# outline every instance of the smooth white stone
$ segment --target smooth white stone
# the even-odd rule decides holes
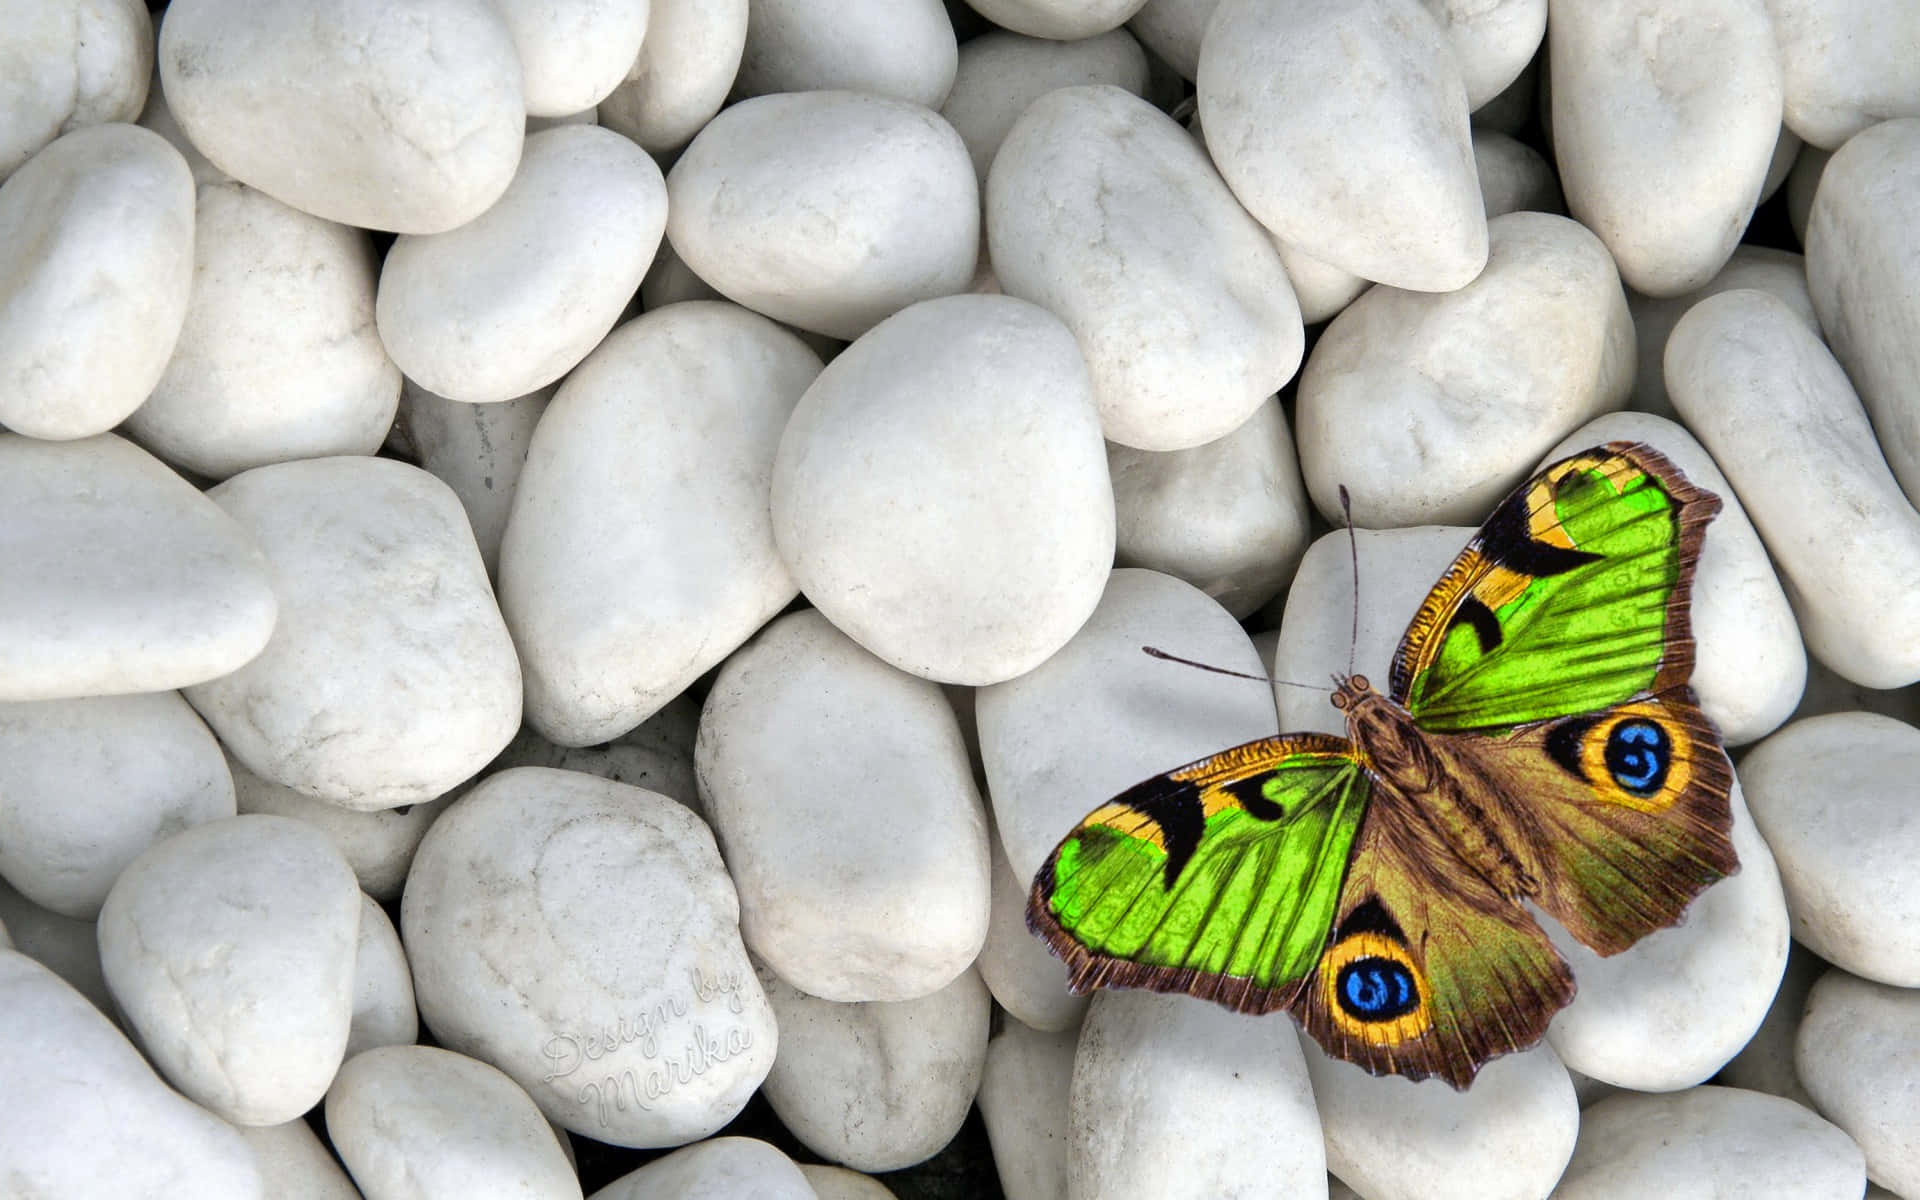
[[[421,466],[451,487],[465,509],[489,577],[497,577],[500,547],[516,487],[537,424],[557,389],[549,387],[497,403],[471,404],[443,398],[407,380],[402,393],[399,423]]]
[[[766,1079],[763,1092],[782,1124],[812,1151],[833,1162],[867,1172],[898,1169],[925,1160],[948,1143],[963,1123],[980,1082],[985,1059],[991,998],[976,973],[968,970],[939,991],[907,1001],[840,1004],[801,993],[761,966],[759,975],[780,1026],[781,1051]]]
[[[350,1023],[360,897],[351,869],[323,834],[295,820],[267,815],[242,815],[197,826],[149,848],[122,873],[100,912],[98,932],[103,970],[115,1000],[156,1066],[186,1095],[237,1124],[277,1124],[297,1117],[320,1101],[342,1060]]]
[[[1283,591],[1293,575],[1306,544],[1310,514],[1291,435],[1282,406],[1272,399],[1262,403],[1242,425],[1216,440],[1185,450],[1155,452],[1109,443],[1107,451],[1116,509],[1116,560],[1121,566],[1144,567],[1181,578],[1206,592],[1238,619],[1246,618]]]
[[[1830,151],[1873,124],[1892,118],[1920,116],[1920,10],[1904,0],[1766,0],[1785,73],[1785,123],[1811,146]]]
[[[1773,1096],[1726,1087],[1700,1087],[1668,1095],[1625,1093],[1599,1102],[1583,1111],[1581,1134],[1572,1159],[1553,1194],[1555,1200],[1608,1200],[1628,1196],[1754,1196],[1803,1198],[1807,1200],[1851,1200],[1861,1195],[1865,1182],[1861,1152],[1842,1131],[1797,1104]]]
[[[1637,359],[1630,407],[1671,419],[1677,416],[1666,386],[1664,366],[1665,350],[1672,329],[1693,305],[1710,296],[1743,288],[1769,292],[1787,304],[1813,333],[1821,330],[1808,287],[1804,258],[1788,251],[1742,243],[1737,246],[1725,266],[1702,288],[1674,297],[1650,297],[1628,290],[1628,305],[1634,321]]]
[[[1751,791],[1754,817],[1779,860],[1795,937],[1822,958],[1854,974],[1900,987],[1920,987],[1920,813],[1912,803],[1913,780],[1920,771],[1920,729],[1873,713],[1837,713],[1798,721],[1761,743],[1743,759],[1741,772]]]
[[[785,980],[811,995],[838,1002],[910,1000],[937,991],[967,969],[981,949],[988,922],[989,877],[985,819],[957,721],[939,686],[883,664],[833,627],[819,612],[808,609],[776,620],[722,665],[705,702],[695,754],[701,798],[739,893],[741,933],[751,952]]]
[[[1226,669],[1257,673],[1260,663],[1245,633],[1225,610],[1189,584],[1156,572],[1123,568],[1113,572],[1100,604],[1079,634],[1041,667],[1015,680],[978,690],[975,697],[981,752],[1000,837],[1015,878],[1030,881],[1057,844],[1085,815],[1128,786],[1227,748],[1278,733],[1270,693],[1257,686],[1223,686],[1231,680],[1142,653],[1147,646]]]
[[[968,40],[959,52],[957,71],[940,113],[965,142],[977,177],[985,186],[994,157],[1009,130],[1035,100],[1060,87],[1106,84],[1139,96],[1148,84],[1148,59],[1138,43],[1122,28],[1084,39],[1064,42],[993,30]]]
[[[1262,227],[1249,217],[1183,129],[1150,104],[1114,86],[1057,88],[1032,103],[1006,136],[987,182],[987,226],[993,268],[1003,293],[1035,302],[1061,318],[1073,332],[1089,367],[1104,434],[1111,441],[1156,451],[1187,449],[1229,434],[1296,372],[1304,346],[1301,317],[1279,255]]]
[[[623,135],[595,126],[568,125],[530,135],[513,182],[486,213],[452,231],[396,239],[382,268],[376,308],[380,337],[406,377],[441,396],[472,403],[502,402],[549,385],[574,368],[612,329],[647,271],[666,225],[666,190],[660,170],[646,153]]]
[[[1398,1076],[1376,1077],[1351,1064],[1329,1058],[1309,1036],[1299,1038],[1324,1135],[1328,1170],[1372,1200],[1479,1200],[1547,1196],[1573,1153],[1579,1125],[1579,1107],[1571,1078],[1551,1049],[1544,1047],[1494,1060],[1478,1074],[1469,1090],[1460,1093],[1437,1078],[1415,1083]]]
[[[821,368],[818,358],[795,337],[759,316],[727,303],[692,302],[651,312],[619,328],[562,385],[534,432],[501,545],[498,594],[526,671],[527,718],[544,736],[568,746],[602,743],[645,720],[723,658],[791,600],[796,586],[774,545],[768,499],[777,445],[795,405]]]
[[[1691,685],[1727,745],[1743,745],[1765,736],[1790,718],[1805,688],[1808,660],[1789,601],[1758,534],[1730,484],[1705,449],[1682,427],[1661,417],[1635,412],[1608,413],[1569,435],[1544,455],[1540,465],[1612,441],[1643,441],[1666,455],[1692,483],[1717,495],[1723,504],[1702,545],[1689,611],[1697,653]]]
[[[1042,1033],[1014,1020],[1010,1020],[988,1043],[978,1099],[1001,1186],[1007,1200],[1067,1200],[1070,1093],[1078,1032]]]
[[[1863,980],[1836,969],[1828,971],[1812,988],[1796,1041],[1799,1072],[1819,1111],[1848,1134],[1865,1154],[1867,1175],[1874,1182],[1902,1196],[1920,1192],[1920,1140],[1915,1137],[1916,1098],[1920,1098],[1920,991]]]
[[[1118,27],[1129,19],[1143,6],[1144,0],[966,0],[968,6],[1000,27],[1028,36],[1067,41],[1093,37]]]
[[[1623,953],[1604,959],[1578,944],[1547,917],[1541,922],[1574,974],[1579,994],[1548,1028],[1548,1040],[1567,1066],[1595,1079],[1641,1092],[1668,1092],[1702,1083],[1716,1074],[1751,1039],[1767,1013],[1785,967],[1789,938],[1789,916],[1779,871],[1746,806],[1738,778],[1732,792],[1733,842],[1740,870],[1701,893],[1676,927],[1656,931]]]
[[[1128,20],[1128,29],[1141,44],[1173,68],[1181,78],[1191,81],[1196,78],[1205,27],[1220,0],[1146,0],[1145,4]]]
[[[152,70],[154,38],[152,18],[141,0],[19,0],[7,6],[4,21],[0,21],[0,181],[46,144],[72,129],[99,123],[134,120],[145,100]]]
[[[945,682],[985,685],[1032,670],[1073,636],[1098,601],[1114,552],[1113,500],[1087,369],[1067,327],[1042,309],[1009,296],[969,295],[924,302],[896,315],[843,351],[805,392],[782,437],[773,472],[771,513],[779,552],[808,600],[869,651],[908,672]]]
[[[1625,402],[1631,382],[1634,332],[1619,278],[1601,242],[1571,219],[1520,211],[1488,222],[1492,246],[1485,271],[1470,284],[1443,296],[1376,286],[1342,312],[1320,338],[1300,376],[1296,418],[1302,470],[1315,505],[1331,523],[1343,523],[1337,489],[1344,484],[1351,493],[1353,519],[1363,528],[1477,522],[1532,471],[1542,452],[1571,430]]]
[[[119,872],[148,846],[189,827],[236,814],[234,786],[216,740],[176,691],[148,694],[0,705],[0,875],[35,903],[71,918],[93,920]]]
[[[353,1007],[345,1057],[349,1059],[362,1052],[379,1046],[412,1044],[418,1039],[418,1017],[411,977],[399,936],[386,912],[370,897],[363,893],[355,962]]]
[[[1213,1200],[1318,1194],[1325,1185],[1326,1158],[1321,1129],[1293,1022],[1282,1013],[1250,1017],[1192,997],[1137,991],[1101,992],[1093,1002],[1075,1054],[1068,1127],[1069,1195],[1087,1200],[1147,1196],[1171,1200]]]
[[[294,818],[323,831],[351,866],[362,891],[382,902],[398,898],[414,853],[427,828],[447,805],[450,795],[395,808],[360,811],[306,795],[294,789],[262,779],[235,758],[227,758],[239,813],[255,812]]]
[[[845,90],[884,96],[938,110],[954,82],[958,51],[953,26],[940,0],[751,0],[746,40],[733,92],[740,97],[815,90]]]
[[[9,1194],[31,1200],[91,1196],[136,1196],[158,1200],[252,1200],[266,1195],[247,1146],[232,1128],[168,1088],[113,1025],[51,971],[19,953],[0,949],[0,1078],[8,1081],[0,1094],[0,1153]]]
[[[1726,472],[1770,552],[1794,606],[1807,650],[1833,670],[1866,687],[1889,688],[1920,681],[1920,518],[1889,471],[1863,408],[1839,363],[1787,305],[1764,292],[1741,290],[1710,297],[1689,310],[1669,337],[1665,365],[1668,390],[1678,412]]]
[[[1470,109],[1478,110],[1510,86],[1534,58],[1547,29],[1549,0],[1420,0],[1439,22],[1458,61]]]
[[[82,127],[51,142],[1,183],[0,187],[0,422],[19,434],[61,440],[87,437],[111,429],[139,406],[162,375],[187,312],[194,268],[194,188],[187,162],[163,138],[138,126],[116,123]]]
[[[1019,1023],[1040,1032],[1050,1033],[1078,1029],[1089,1000],[1068,990],[1066,968],[1042,940],[1027,928],[1025,915],[1031,880],[1016,877],[1007,861],[1002,842],[995,831],[990,831],[991,907],[986,940],[974,965],[998,1004]]]
[[[1489,220],[1513,211],[1539,211],[1558,215],[1565,212],[1565,203],[1554,167],[1539,152],[1510,135],[1476,126],[1472,135],[1476,169],[1486,214]]]
[[[0,878],[0,919],[13,949],[43,964],[74,988],[101,1013],[118,1022],[114,1003],[102,972],[94,921],[66,917],[32,903]]]
[[[1371,286],[1369,280],[1326,264],[1275,237],[1274,241],[1293,287],[1305,324],[1312,325],[1329,320]]]
[[[678,696],[644,722],[606,744],[580,748],[559,746],[525,726],[492,765],[495,770],[513,766],[541,766],[580,772],[655,791],[683,804],[704,817],[696,781],[694,754],[702,700],[688,692]]]
[[[391,808],[437,798],[484,766],[515,734],[521,715],[521,674],[464,512],[452,491],[423,470],[386,459],[345,456],[256,467],[219,485],[209,495],[260,539],[283,600],[279,623],[264,653],[233,674],[188,689],[188,697],[235,757],[262,778],[359,811]]]
[[[276,1126],[232,1126],[246,1143],[262,1181],[264,1195],[277,1200],[363,1200],[360,1191],[304,1119],[296,1118]]]
[[[870,1176],[844,1168],[817,1164],[798,1164],[802,1175],[813,1189],[816,1200],[896,1200],[895,1193],[884,1184]]]
[[[525,110],[530,116],[556,117],[592,108],[622,81],[650,33],[650,0],[493,0],[493,4],[510,33],[521,69]]]
[[[1920,118],[1884,122],[1849,140],[1828,162],[1811,208],[1805,236],[1807,281],[1826,340],[1861,396],[1888,464],[1911,498],[1920,497],[1920,298],[1914,283],[1920,260]],[[1920,20],[1914,21],[1914,51],[1920,56]]]
[[[168,104],[194,145],[225,173],[300,210],[348,225],[405,233],[434,233],[454,228],[480,215],[507,189],[519,157],[525,121],[521,71],[511,33],[496,7],[473,0],[418,0],[392,5],[336,0],[181,0],[168,6],[157,57]]]
[[[325,1099],[328,1134],[367,1199],[481,1196],[531,1200],[580,1198],[579,1180],[536,1104],[512,1079],[488,1064],[444,1049],[422,1046],[389,1046],[364,1052],[347,1061]]]
[[[1784,1097],[1811,1109],[1816,1106],[1800,1080],[1795,1061],[1795,1043],[1809,993],[1819,977],[1829,970],[1828,965],[1797,941],[1790,945],[1786,967],[1774,999],[1754,1036],[1717,1076],[1725,1084]]]
[[[775,1019],[739,941],[737,897],[709,831],[688,809],[658,794],[574,772],[520,767],[492,775],[436,820],[416,856],[402,903],[401,927],[422,1017],[439,1043],[497,1066],[527,1089],[551,1120],[574,1133],[621,1146],[674,1146],[709,1135],[739,1112],[768,1071],[776,1049]]]
[[[817,1200],[801,1168],[773,1145],[755,1138],[730,1136],[710,1139],[679,1149],[623,1176],[592,1193],[591,1200],[726,1200],[731,1197],[750,1197],[754,1200]]]
[[[1247,210],[1281,240],[1332,266],[1401,288],[1446,293],[1470,283],[1487,262],[1487,229],[1471,151],[1466,94],[1458,62],[1443,30],[1418,0],[1277,0],[1223,0],[1207,27],[1197,76],[1198,108],[1217,167]]]
[[[735,78],[745,44],[750,9],[749,0],[652,0],[648,32],[624,80],[598,104],[598,119],[602,125],[626,135],[651,152],[661,153],[677,149],[691,139],[722,106]]]
[[[250,533],[153,457],[114,435],[60,444],[0,433],[0,540],[6,568],[0,582],[0,701],[44,700],[171,690],[237,670],[261,652],[276,624],[277,605],[267,563]]]
[[[927,108],[890,98],[845,91],[813,91],[762,96],[732,105],[705,126],[668,173],[668,234],[677,253],[698,275],[730,298],[775,319],[848,340],[912,303],[965,289],[976,261],[980,224],[978,185],[959,134]]]
[[[1807,145],[1796,159],[1786,183],[1787,207],[1790,224],[1798,240],[1804,247],[1812,203],[1825,167],[1833,152]]]
[[[1624,279],[1638,292],[1668,297],[1700,288],[1721,269],[1752,215],[1779,136],[1782,110],[1781,62],[1764,0],[1634,0],[1606,5],[1556,0],[1548,33],[1555,152],[1569,211],[1605,241]]]

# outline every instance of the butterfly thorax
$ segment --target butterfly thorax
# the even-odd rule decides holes
[[[1346,718],[1349,737],[1385,803],[1401,804],[1445,841],[1503,895],[1516,898],[1532,893],[1537,886],[1530,873],[1511,851],[1513,832],[1502,827],[1508,813],[1490,810],[1474,798],[1469,767],[1447,752],[1446,738],[1421,729],[1406,708],[1372,689],[1365,676],[1338,677],[1332,703]]]

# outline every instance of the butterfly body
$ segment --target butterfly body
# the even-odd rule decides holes
[[[1609,955],[1678,920],[1693,897],[1738,866],[1729,841],[1731,766],[1686,683],[1693,657],[1686,607],[1702,534],[1719,503],[1647,446],[1613,443],[1551,465],[1507,499],[1436,585],[1402,641],[1385,694],[1361,676],[1337,677],[1333,702],[1346,718],[1347,736],[1289,734],[1232,748],[1136,785],[1087,816],[1041,867],[1029,900],[1029,923],[1068,963],[1073,987],[1132,986],[1191,993],[1251,1013],[1287,1008],[1329,1053],[1379,1073],[1442,1077],[1464,1088],[1487,1059],[1535,1044],[1575,990],[1571,973],[1524,905],[1538,906],[1594,951]]]

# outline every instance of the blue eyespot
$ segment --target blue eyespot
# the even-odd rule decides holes
[[[1418,1008],[1420,997],[1414,979],[1404,964],[1386,958],[1369,956],[1357,959],[1341,968],[1336,980],[1336,992],[1341,1005],[1351,1016],[1364,1021],[1390,1021]]]
[[[1652,721],[1641,718],[1630,718],[1612,726],[1604,752],[1605,764],[1614,781],[1626,791],[1643,796],[1657,793],[1665,782],[1671,763],[1671,741],[1665,730]]]

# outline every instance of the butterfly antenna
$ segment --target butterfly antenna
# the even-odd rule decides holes
[[[1302,688],[1324,692],[1332,692],[1332,688],[1277,679],[1264,675],[1258,675],[1229,669],[1178,656],[1152,646],[1143,646],[1141,651],[1152,657],[1223,675],[1277,685]]]
[[[1354,671],[1358,637],[1359,591],[1357,540],[1351,508],[1350,494],[1343,483],[1337,489],[1349,537],[1353,584],[1352,624],[1351,626],[1347,675],[1351,676]]]

